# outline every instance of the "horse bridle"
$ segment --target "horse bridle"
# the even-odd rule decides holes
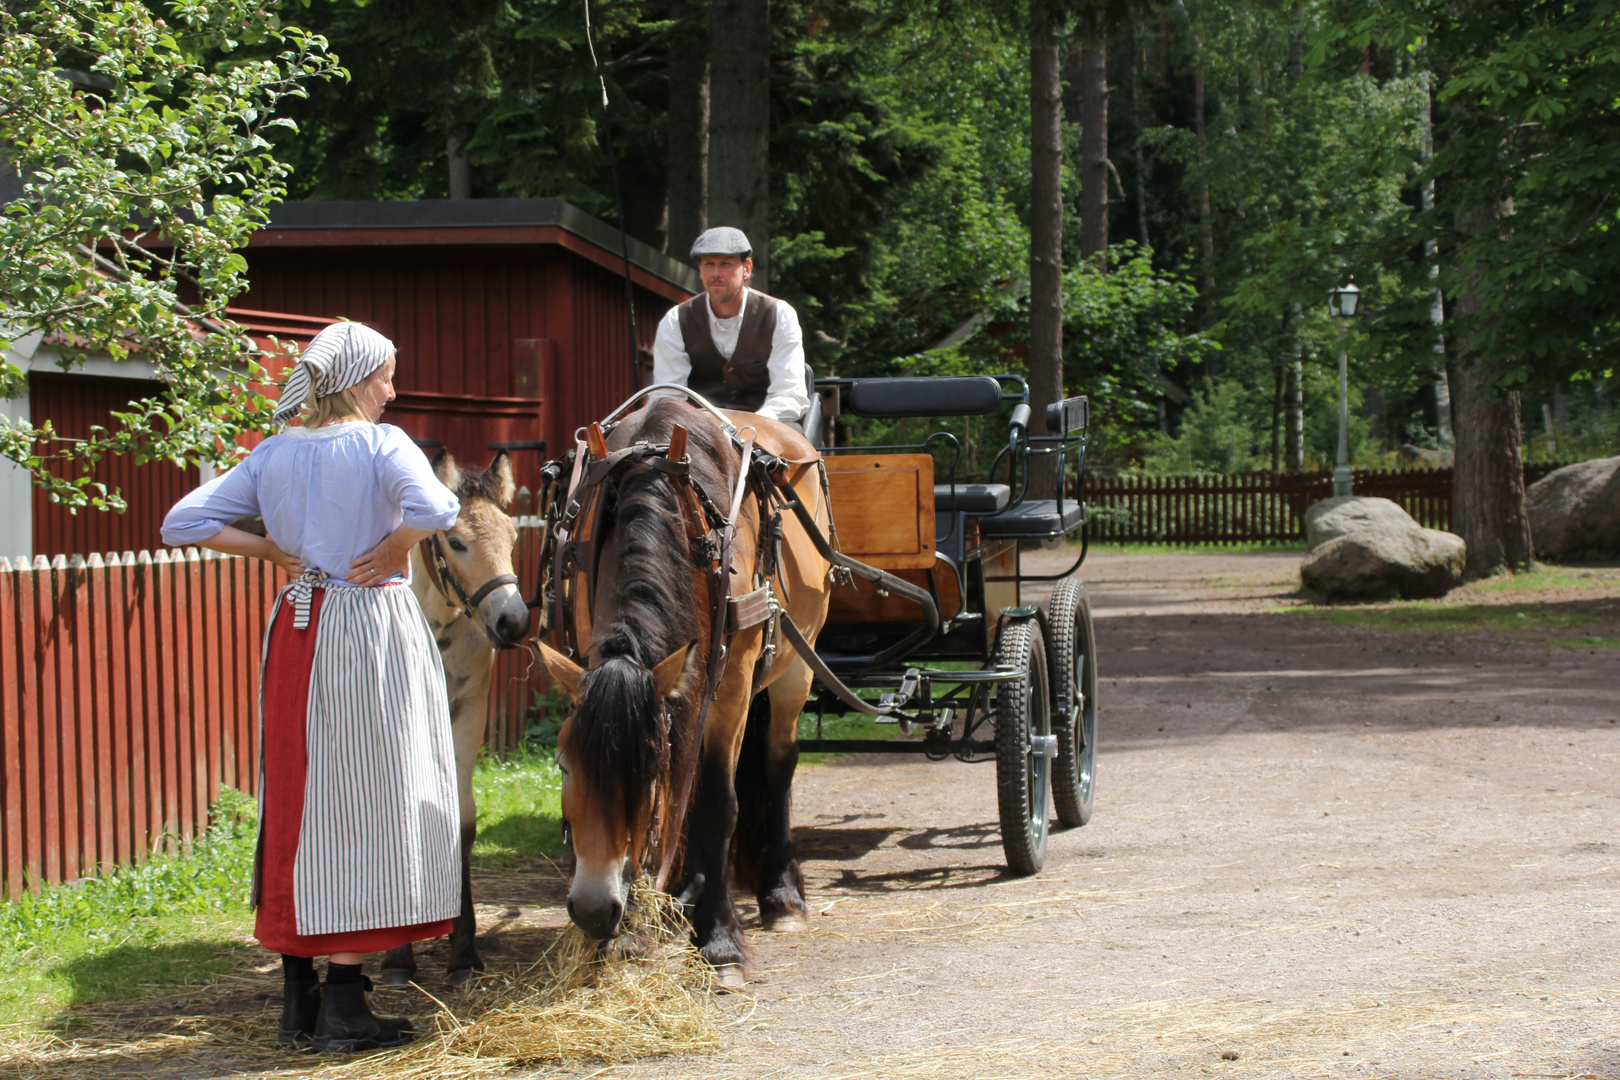
[[[460,603],[460,612],[470,619],[477,619],[477,606],[495,590],[509,584],[514,585],[519,584],[519,578],[512,574],[504,574],[493,577],[469,595],[451,568],[445,555],[437,532],[421,542],[430,577],[441,594],[445,595],[443,586],[447,583]]]

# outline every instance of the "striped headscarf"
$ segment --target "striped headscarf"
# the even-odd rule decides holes
[[[340,322],[322,329],[304,350],[284,386],[274,417],[277,426],[284,425],[296,415],[305,403],[312,386],[319,397],[348,389],[360,383],[386,362],[396,346],[377,331],[356,322]]]

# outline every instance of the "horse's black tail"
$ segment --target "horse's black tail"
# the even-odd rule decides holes
[[[738,815],[731,846],[731,860],[733,883],[739,889],[756,896],[762,889],[762,873],[765,869],[766,851],[771,839],[769,825],[774,807],[773,785],[769,772],[769,755],[771,712],[768,692],[759,692],[751,700],[742,744],[736,765],[734,783],[738,807]]]

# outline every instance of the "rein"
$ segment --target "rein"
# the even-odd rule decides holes
[[[506,585],[519,583],[518,576],[511,574],[496,575],[469,595],[449,565],[436,531],[419,543],[430,580],[439,594],[449,600],[450,595],[446,590],[447,585],[459,602],[461,614],[476,621],[478,605],[495,590]]]

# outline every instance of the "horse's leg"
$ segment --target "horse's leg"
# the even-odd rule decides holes
[[[472,899],[470,872],[470,857],[477,833],[476,803],[473,782],[474,767],[485,736],[489,679],[487,675],[481,680],[469,680],[472,686],[454,701],[453,728],[458,784],[461,844],[461,909],[453,924],[447,969],[452,985],[463,986],[475,972],[486,968],[476,948],[476,917]]]
[[[454,920],[450,940],[450,952],[448,968],[451,983],[459,987],[471,979],[473,972],[483,970],[485,965],[476,948],[476,917],[473,905],[470,872],[470,857],[477,831],[475,822],[470,825],[464,824],[461,831],[461,910]]]
[[[813,674],[803,660],[796,660],[793,666],[768,688],[769,724],[763,758],[764,775],[758,780],[762,797],[758,811],[762,817],[758,834],[764,849],[751,855],[760,867],[756,887],[762,925],[770,932],[799,932],[808,928],[803,875],[793,845],[790,824],[792,785],[798,759],[798,722],[811,689]]]
[[[696,800],[688,819],[685,897],[696,946],[707,961],[716,968],[722,985],[733,989],[743,985],[743,965],[748,961],[743,929],[730,892],[729,852],[739,810],[734,785],[736,761],[744,732],[751,688],[752,663],[758,649],[757,636],[752,648],[734,648],[731,665],[709,710],[698,769]]]

